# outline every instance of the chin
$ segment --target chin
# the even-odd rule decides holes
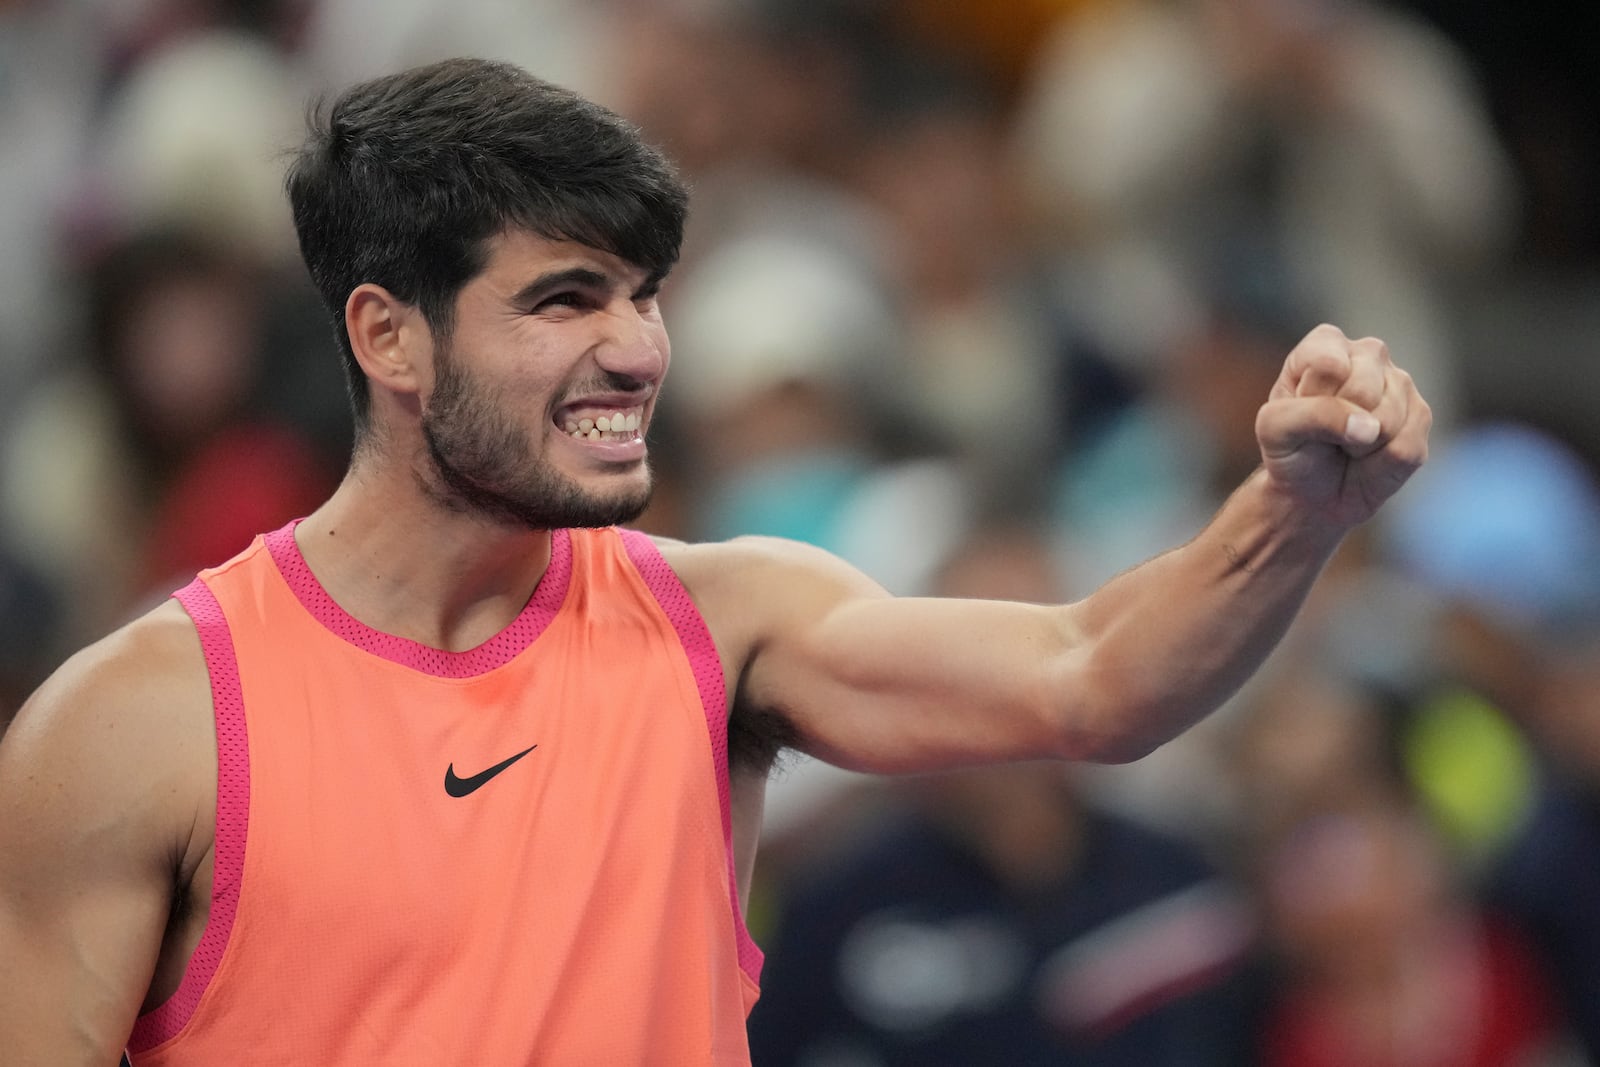
[[[629,523],[643,513],[651,498],[652,485],[647,476],[625,486],[611,486],[603,490],[573,485],[571,492],[528,502],[522,517],[529,525],[541,528],[573,527],[599,528]]]

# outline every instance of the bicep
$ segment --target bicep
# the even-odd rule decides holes
[[[1076,677],[1080,642],[1070,609],[1010,602],[935,598],[895,598],[846,574],[825,569],[809,577],[810,592],[788,598],[796,603],[751,659],[747,683],[752,701],[778,710],[793,727],[798,748],[829,762],[854,769],[884,772],[922,771],[970,763],[1071,755],[1073,719],[1087,730],[1089,718],[1075,714],[1072,695],[1084,680]]]
[[[26,864],[27,876],[0,875],[0,954],[7,962],[0,980],[0,1041],[20,1064],[112,1064],[126,1041],[152,973],[166,916],[166,900],[156,884],[116,886],[103,881],[89,885],[60,878],[42,877],[37,857],[9,848],[0,851],[0,865]]]
[[[118,702],[104,699],[103,685],[64,682],[48,685],[20,714],[0,744],[0,960],[0,1046],[19,1064],[114,1064],[149,986],[169,914],[181,848],[174,799],[183,787],[163,760],[147,760],[146,724],[123,714]]]

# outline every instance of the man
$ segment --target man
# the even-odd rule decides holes
[[[505,65],[454,60],[358,86],[336,101],[292,167],[288,185],[307,266],[338,321],[360,438],[345,482],[313,515],[272,534],[66,664],[22,710],[0,749],[0,1042],[13,1064],[109,1064],[126,1043],[134,1063],[741,1063],[761,959],[740,918],[772,753],[787,745],[851,768],[895,772],[1026,758],[1133,760],[1224,700],[1270,649],[1333,549],[1424,461],[1429,409],[1380,343],[1320,327],[1292,352],[1257,422],[1264,463],[1195,540],[1068,606],[894,598],[822,551],[786,542],[664,543],[613,528],[641,510],[651,488],[645,439],[670,358],[655,291],[677,256],[686,196],[666,163],[613,115]]]

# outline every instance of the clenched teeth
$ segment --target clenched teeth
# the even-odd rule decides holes
[[[626,413],[618,411],[608,415],[601,415],[595,418],[567,419],[562,427],[573,438],[595,441],[602,440],[629,440],[637,438],[642,419],[637,412]]]

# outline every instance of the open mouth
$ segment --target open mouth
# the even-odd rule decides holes
[[[570,411],[563,414],[558,421],[563,430],[575,439],[593,441],[631,441],[641,439],[640,428],[642,424],[642,409],[635,408],[599,413]]]

